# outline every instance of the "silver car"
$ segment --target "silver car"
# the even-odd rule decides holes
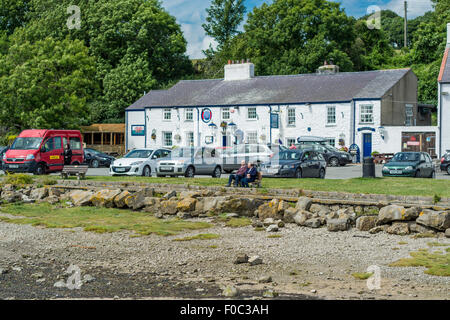
[[[218,150],[213,148],[203,147],[187,147],[183,148],[178,148],[173,150],[170,157],[160,161],[157,164],[157,177],[168,176],[183,176],[190,178],[194,177],[196,175],[210,175],[215,178],[220,178],[222,171],[222,160]]]
[[[259,144],[241,144],[233,147],[224,152],[223,157],[223,168],[225,172],[229,173],[235,170],[239,169],[241,162],[242,161],[255,163],[258,167],[261,163],[269,162],[276,152],[279,152],[279,148],[274,146],[272,151],[267,145]]]

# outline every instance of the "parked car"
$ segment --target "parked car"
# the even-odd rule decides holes
[[[301,136],[297,138],[297,144],[300,145],[306,145],[308,146],[318,144],[323,145],[327,145],[329,144],[328,140],[322,137],[310,136]]]
[[[311,150],[290,150],[281,152],[278,157],[276,154],[270,161],[261,165],[261,171],[264,177],[283,177],[306,178],[318,178],[325,179],[327,164],[323,156],[318,152]]]
[[[342,166],[352,163],[352,155],[347,152],[341,151],[329,145],[325,144],[324,145],[315,143],[309,145],[307,144],[304,145],[300,144],[296,144],[297,149],[303,150],[306,149],[311,149],[320,153],[321,153],[327,162],[328,165],[333,167]]]
[[[440,169],[445,172],[447,172],[450,176],[450,151],[446,151],[448,152],[441,158],[441,162]]]
[[[242,160],[255,163],[258,167],[262,163],[270,161],[270,159],[275,153],[267,145],[257,144],[242,144],[231,147],[232,148],[224,152],[222,157],[223,159],[223,169],[227,174],[235,170],[239,169]]]
[[[106,154],[94,149],[89,148],[85,148],[87,149],[84,149],[84,155],[85,163],[89,165],[89,166],[93,168],[97,168],[102,166],[106,167],[110,167],[111,163],[116,159],[114,157]]]
[[[267,145],[270,150],[274,152],[279,151],[279,152],[289,150],[289,148],[285,146],[277,144],[273,144],[269,143]]]
[[[383,166],[382,172],[383,176],[394,177],[402,176],[407,177],[435,178],[435,173],[436,171],[435,166],[429,154],[424,152],[401,152],[396,154],[390,161]]]
[[[110,172],[111,176],[122,175],[147,176],[148,177],[152,176],[152,172],[156,173],[156,169],[157,161],[170,155],[171,151],[163,148],[159,149],[145,149],[136,149],[129,152],[123,157],[118,159],[114,160],[110,167]]]
[[[33,173],[39,175],[51,172],[55,172],[62,171],[64,166],[64,148],[69,142],[72,152],[71,164],[77,165],[84,163],[84,156],[81,132],[77,130],[44,130],[32,129],[22,131],[14,141],[9,150],[4,154],[3,159],[4,170],[8,172],[24,172]]]
[[[194,177],[196,175],[210,175],[215,178],[220,178],[222,171],[222,161],[220,153],[217,149],[206,147],[186,147],[173,150],[169,158],[159,161],[157,165],[157,177],[168,176],[183,176],[190,178]]]
[[[9,148],[10,147],[0,147],[0,170],[3,170],[3,157],[6,152]]]

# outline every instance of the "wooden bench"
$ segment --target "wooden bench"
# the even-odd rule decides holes
[[[249,182],[249,186],[252,188],[261,188],[262,176],[262,172],[258,171],[257,173],[257,177],[255,181],[253,182]]]
[[[374,162],[377,164],[381,164],[385,163],[390,160],[394,157],[394,154],[392,153],[385,153],[383,154],[376,154],[374,157]]]
[[[84,165],[67,165],[63,167],[61,174],[61,175],[63,179],[66,179],[70,176],[77,176],[77,180],[84,179],[89,167],[90,166]]]

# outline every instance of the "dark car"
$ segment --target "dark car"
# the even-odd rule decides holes
[[[424,152],[401,152],[396,154],[390,161],[383,166],[382,172],[383,176],[392,177],[410,177],[433,178],[435,177],[435,166],[429,154]]]
[[[6,153],[6,151],[10,148],[8,147],[0,147],[0,170],[3,170],[3,158]]]
[[[450,176],[450,151],[448,151],[441,159],[441,163],[440,168],[442,171],[447,172]]]
[[[325,179],[327,163],[324,158],[320,153],[313,150],[291,150],[287,151],[279,152],[279,156],[275,155],[269,162],[266,162],[261,165],[261,171],[264,177],[283,177],[306,178],[318,178]]]
[[[320,153],[324,158],[329,166],[336,167],[340,166],[344,166],[353,162],[351,154],[347,152],[341,151],[329,145],[324,145],[318,143],[309,145],[301,144],[296,144],[297,149],[303,150],[307,149],[311,149]]]
[[[115,160],[115,158],[111,156],[94,149],[89,148],[85,148],[87,149],[84,149],[84,153],[85,163],[89,165],[90,167],[94,168],[103,167],[101,166],[108,167],[109,167],[114,160]]]

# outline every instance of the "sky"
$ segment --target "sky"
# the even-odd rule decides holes
[[[206,36],[202,26],[206,19],[206,8],[210,7],[211,0],[162,0],[162,4],[171,15],[175,16],[183,31],[188,44],[187,49],[187,54],[191,59],[203,58],[202,50],[207,49],[210,44],[215,45],[214,40],[208,36]],[[359,17],[368,13],[367,11],[370,6],[377,6],[383,9],[389,9],[403,16],[404,8],[404,0],[332,0],[340,3],[348,15]],[[431,0],[408,0],[408,17],[413,18],[419,16],[432,9]],[[245,0],[248,13],[256,6],[261,6],[264,2],[271,3],[271,0]]]

